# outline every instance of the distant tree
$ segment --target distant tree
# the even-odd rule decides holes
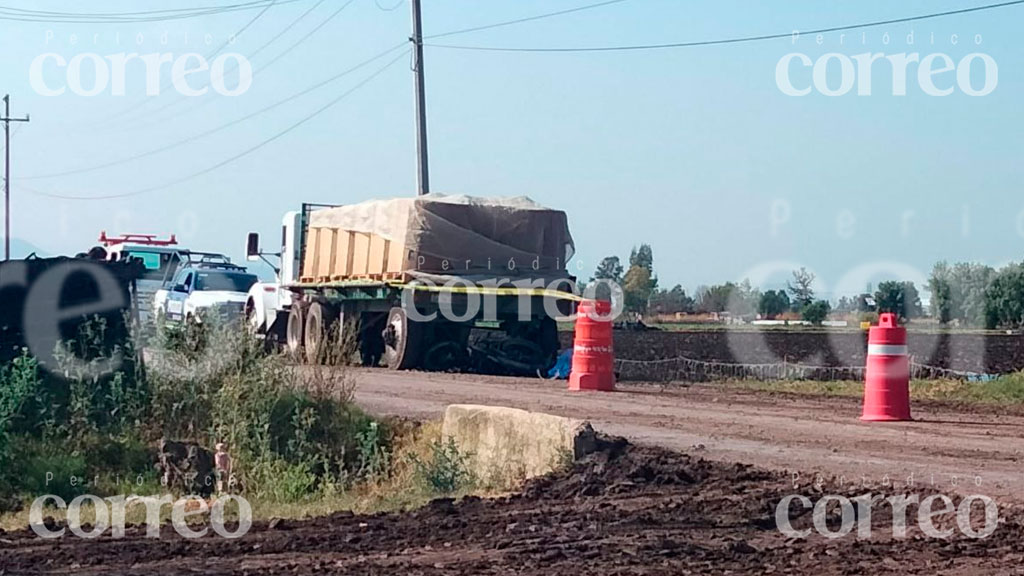
[[[654,290],[650,270],[643,266],[631,266],[624,279],[623,285],[625,310],[641,315],[646,313],[649,305],[650,299]]]
[[[640,244],[639,248],[634,247],[631,252],[629,260],[630,267],[637,266],[646,267],[653,274],[653,252],[649,244]]]
[[[752,286],[748,279],[744,279],[741,283],[732,285],[732,289],[729,294],[726,309],[729,313],[735,316],[747,316],[752,317],[757,312],[761,295],[760,291]]]
[[[928,288],[931,295],[929,306],[932,315],[942,324],[948,324],[953,319],[953,295],[951,281],[952,273],[947,263],[943,261],[935,264],[928,282]]]
[[[919,317],[923,314],[921,302],[918,292],[913,282],[905,281],[888,281],[879,283],[874,295],[878,312],[889,312],[897,314],[902,322],[912,318]]]
[[[730,297],[735,289],[735,284],[728,282],[724,284],[702,287],[697,295],[697,310],[704,313],[718,313],[725,312],[728,307]]]
[[[841,296],[838,300],[836,305],[834,309],[837,312],[846,313],[850,313],[856,311],[856,303],[854,299],[850,297],[845,296]]]
[[[773,319],[790,309],[791,303],[786,291],[782,290],[768,290],[761,295],[758,305],[758,312],[765,317],[769,319]]]
[[[802,319],[814,325],[821,325],[832,309],[828,301],[822,300],[817,300],[805,306],[802,310]]]
[[[814,301],[814,292],[812,288],[815,278],[814,274],[802,267],[793,271],[793,280],[787,284],[787,289],[791,295],[792,306],[796,310],[801,310],[810,304]]]
[[[997,272],[991,267],[981,263],[956,263],[952,270],[951,289],[953,293],[952,299],[954,303],[954,316],[966,324],[980,327],[985,322],[986,298],[986,292]]]
[[[609,256],[602,259],[596,269],[590,281],[601,280],[610,280],[618,284],[622,284],[624,269],[617,256]]]
[[[977,263],[961,262],[950,265],[945,262],[939,262],[934,266],[927,286],[932,295],[930,305],[931,313],[942,322],[949,322],[955,320],[962,324],[980,326],[987,323],[987,313],[986,290],[996,273],[992,267]]]
[[[623,280],[623,289],[625,293],[625,306],[627,310],[640,314],[645,314],[649,306],[651,297],[655,294],[658,282],[653,265],[653,253],[649,244],[642,244],[637,248],[632,249],[630,257],[630,265]]]
[[[986,293],[984,319],[986,328],[992,329],[999,328],[1019,328],[1024,327],[1024,267],[1020,264],[1011,264],[998,271],[990,282]]]
[[[677,284],[670,290],[656,290],[651,299],[651,307],[654,312],[661,314],[692,313],[694,310],[694,299],[688,296],[682,286]]]

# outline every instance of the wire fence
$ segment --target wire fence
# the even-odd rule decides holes
[[[645,360],[615,359],[615,367],[619,380],[666,382],[675,380],[704,381],[719,379],[740,379],[764,381],[803,380],[835,381],[848,380],[860,381],[864,379],[865,366],[818,366],[787,362],[748,364],[698,360],[681,356],[667,359]],[[973,381],[988,381],[997,375],[967,371],[963,371],[917,363],[911,358],[910,364],[911,378],[920,379],[947,379]]]

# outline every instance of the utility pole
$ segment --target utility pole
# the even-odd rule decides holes
[[[418,195],[424,195],[430,193],[429,182],[427,136],[423,58],[423,42],[420,0],[410,0],[412,15],[413,34],[410,40],[414,45],[415,103],[417,126],[417,173]]]
[[[10,241],[11,237],[10,218],[10,122],[29,122],[29,116],[27,115],[23,118],[10,118],[10,110],[9,95],[5,95],[3,99],[5,108],[4,113],[4,117],[0,119],[4,123],[5,141],[5,172],[4,185],[5,207],[5,231],[4,250],[5,260],[10,260]]]

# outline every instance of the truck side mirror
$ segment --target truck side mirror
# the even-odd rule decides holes
[[[247,236],[246,255],[248,260],[254,261],[259,259],[260,251],[259,234],[256,232],[250,232]]]

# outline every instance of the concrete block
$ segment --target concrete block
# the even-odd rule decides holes
[[[546,474],[597,449],[594,429],[585,421],[507,407],[474,405],[451,405],[446,408],[442,429],[442,438],[453,438],[461,453],[468,454],[471,471],[484,483],[494,486],[510,485],[525,479]]]

